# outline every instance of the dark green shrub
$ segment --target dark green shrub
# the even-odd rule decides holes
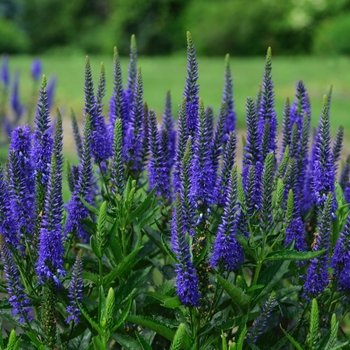
[[[0,17],[0,53],[21,53],[26,51],[28,47],[28,43],[27,38],[25,34],[15,23],[8,20],[4,18]]]
[[[342,14],[328,20],[324,21],[317,31],[314,40],[313,51],[318,54],[341,54],[350,55],[350,38],[348,33],[350,33],[350,11]]]

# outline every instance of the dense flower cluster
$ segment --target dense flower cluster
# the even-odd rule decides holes
[[[69,338],[81,329],[74,324],[91,324],[94,344],[107,343],[111,334],[121,328],[119,321],[140,320],[141,327],[155,326],[166,333],[165,339],[172,338],[172,331],[147,318],[135,318],[134,313],[152,309],[152,297],[158,303],[155,309],[163,312],[161,320],[174,316],[173,327],[190,321],[182,341],[190,348],[189,338],[216,331],[211,325],[219,313],[231,319],[220,325],[222,333],[232,334],[232,326],[248,344],[259,342],[260,336],[277,318],[275,304],[288,316],[295,314],[313,298],[321,298],[330,287],[334,296],[350,299],[349,268],[350,219],[348,205],[350,201],[350,156],[340,170],[339,185],[336,181],[344,134],[343,127],[339,129],[332,146],[329,120],[331,91],[324,97],[320,120],[314,138],[310,141],[311,110],[308,93],[302,81],[297,81],[295,99],[285,103],[282,122],[281,149],[277,148],[278,128],[275,108],[271,48],[267,53],[261,90],[256,100],[249,96],[246,101],[246,137],[243,142],[242,168],[236,163],[237,136],[233,94],[233,82],[228,55],[225,60],[224,87],[221,105],[218,114],[199,97],[198,66],[194,43],[187,33],[187,76],[182,102],[179,107],[177,125],[174,121],[170,91],[166,95],[162,120],[159,126],[156,114],[144,101],[142,73],[137,64],[136,38],[132,36],[127,84],[123,86],[121,65],[117,47],[113,59],[114,75],[108,122],[103,115],[103,101],[106,91],[106,77],[103,63],[96,92],[89,59],[85,60],[85,80],[84,133],[81,137],[76,114],[70,112],[78,164],[66,166],[68,186],[72,196],[65,206],[63,198],[62,118],[58,110],[55,128],[50,118],[49,88],[44,75],[39,95],[34,130],[27,126],[17,126],[12,132],[7,164],[0,169],[0,252],[7,281],[8,301],[20,321],[29,321],[30,304],[36,308],[39,299],[44,296],[42,329],[48,344],[53,344],[58,330],[56,317],[62,317],[73,328],[62,339]],[[165,282],[155,293],[156,283],[147,281],[143,264],[154,267],[164,276]],[[16,80],[12,107],[20,116],[22,107],[18,99],[18,80]],[[145,284],[148,288],[144,308],[135,302]],[[41,73],[40,61],[34,61],[32,69],[33,79],[38,80]],[[8,66],[5,58],[1,74],[4,85],[8,80]],[[127,336],[114,338],[125,348],[131,333]],[[332,304],[326,300],[324,309],[332,309]],[[193,347],[199,348],[205,343],[193,342]],[[84,304],[89,297],[95,298],[92,304]],[[85,266],[93,271],[83,271],[83,253]],[[231,298],[235,306],[227,311]],[[137,331],[135,339],[144,339]],[[91,314],[97,315],[98,321],[92,320]]]

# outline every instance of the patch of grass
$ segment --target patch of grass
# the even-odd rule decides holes
[[[346,130],[350,130],[350,120],[348,116],[350,109],[350,59],[346,57],[297,57],[273,57],[273,78],[276,96],[276,108],[279,120],[281,120],[284,102],[287,96],[292,100],[295,93],[295,84],[299,78],[303,80],[309,92],[312,108],[312,124],[316,126],[320,114],[322,97],[333,84],[333,97],[331,109],[331,122],[333,134],[341,123]],[[170,89],[173,97],[173,111],[176,116],[178,107],[181,102],[185,82],[186,70],[186,52],[180,56],[162,57],[139,57],[139,65],[142,69],[144,81],[144,99],[156,112],[160,119],[166,91]],[[83,104],[84,74],[84,57],[75,55],[71,56],[55,56],[42,56],[44,70],[47,76],[53,74],[57,75],[57,87],[55,105],[60,108],[63,114],[68,115],[70,108],[74,109],[78,117],[82,115]],[[231,58],[231,65],[234,81],[234,96],[239,128],[245,128],[245,101],[247,96],[256,96],[258,88],[261,83],[264,66],[264,55],[258,58]],[[217,114],[221,101],[223,82],[224,58],[213,58],[199,57],[199,74],[200,94],[206,105],[212,105]],[[25,102],[27,90],[30,95],[31,87],[29,72],[32,57],[26,56],[10,56],[10,69],[20,68],[21,74],[21,95]],[[94,78],[97,84],[100,61],[105,62],[107,81],[107,91],[105,101],[107,115],[108,103],[112,89],[112,56],[90,56]],[[128,63],[127,58],[122,58],[122,64],[124,83],[126,82]]]

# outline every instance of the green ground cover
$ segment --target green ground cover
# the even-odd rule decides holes
[[[331,124],[334,132],[341,123],[346,130],[350,130],[350,58],[344,57],[274,57],[273,62],[273,76],[276,94],[276,109],[280,121],[282,116],[283,105],[286,98],[294,99],[294,88],[297,80],[302,79],[308,89],[311,101],[313,120],[315,126],[320,114],[322,97],[330,85],[333,84],[333,97],[331,111]],[[177,115],[177,106],[181,101],[186,75],[186,55],[166,57],[141,57],[138,65],[142,68],[144,81],[144,100],[148,103],[150,108],[154,108],[158,116],[162,114],[163,102],[166,91],[170,89],[173,97],[173,113]],[[56,55],[41,57],[46,75],[55,74],[57,77],[57,87],[55,103],[65,114],[73,107],[78,116],[82,114],[83,102],[84,56],[62,56]],[[247,96],[255,96],[262,79],[264,60],[264,54],[259,58],[237,58],[231,57],[231,64],[234,80],[234,95],[239,127],[245,128],[245,100]],[[213,58],[199,57],[199,74],[200,94],[204,100],[205,105],[212,105],[217,112],[220,104],[223,79],[224,57]],[[26,100],[25,91],[31,91],[31,83],[28,71],[32,58],[28,56],[10,56],[10,69],[20,68],[21,72],[21,99]],[[107,97],[111,96],[112,86],[112,55],[110,56],[90,56],[95,81],[98,79],[99,65],[101,61],[105,62],[107,81]],[[123,58],[122,64],[125,83],[127,70],[127,59]]]

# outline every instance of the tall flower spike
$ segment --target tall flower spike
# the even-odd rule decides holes
[[[256,319],[255,319],[247,337],[249,339],[255,344],[261,334],[263,334],[265,328],[268,320],[270,317],[272,311],[276,303],[276,297],[275,292],[272,292],[260,312],[260,316]]]
[[[200,295],[198,285],[198,279],[194,265],[191,259],[190,249],[184,229],[182,206],[179,195],[176,196],[175,211],[173,212],[172,227],[172,238],[171,236],[173,250],[176,255],[178,262],[176,265],[176,270],[177,280],[176,278],[177,293],[183,305],[188,306],[199,306]]]
[[[0,168],[0,232],[4,237],[7,244],[17,249],[19,242],[15,226],[14,223],[14,219],[9,199],[9,195],[7,185],[4,179],[3,170],[4,169]],[[16,214],[15,218],[18,215]]]
[[[135,35],[132,35],[130,45],[130,54],[128,74],[128,78],[127,85],[126,89],[124,93],[126,110],[130,120],[130,118],[135,100],[136,95],[137,79],[138,70],[137,69],[137,48]]]
[[[246,187],[249,168],[252,165],[256,166],[262,170],[261,147],[259,136],[259,118],[257,113],[256,113],[254,101],[251,97],[248,97],[246,103],[246,122],[247,126],[246,143],[243,153],[243,184],[245,189]]]
[[[271,49],[269,46],[267,53],[265,65],[265,69],[263,78],[263,82],[261,99],[258,113],[260,118],[260,137],[262,138],[264,127],[266,122],[269,122],[270,127],[269,134],[269,143],[267,153],[274,152],[277,147],[276,143],[277,131],[277,122],[276,113],[274,109],[274,95],[272,77],[271,70],[272,72],[271,53]]]
[[[344,130],[343,126],[340,126],[337,132],[334,140],[332,152],[333,152],[333,159],[335,174],[337,171],[338,166],[337,162],[339,161],[341,153],[342,148],[342,144],[344,136]]]
[[[225,58],[225,64],[224,87],[222,100],[222,103],[226,103],[227,115],[225,126],[225,133],[229,133],[236,129],[236,114],[234,109],[233,90],[232,72],[231,71],[229,58],[231,57],[227,54]]]
[[[290,102],[288,97],[284,105],[283,115],[282,128],[282,140],[281,159],[287,146],[290,146],[291,140],[291,127],[290,112],[291,114],[290,106]]]
[[[174,127],[174,118],[172,114],[172,110],[171,97],[170,91],[168,91],[166,95],[164,109],[162,125],[162,131],[166,130],[168,134],[168,148],[167,146],[168,157],[167,164],[169,173],[174,163],[175,152],[176,142],[176,131]]]
[[[194,46],[190,32],[187,32],[187,74],[184,95],[186,102],[187,128],[191,137],[195,137],[197,133],[198,122],[199,100],[198,95],[199,89],[199,85],[197,84],[198,76],[198,66],[195,47]]]
[[[299,80],[296,85],[296,96],[295,94],[296,99],[293,103],[291,110],[291,118],[290,125],[297,124],[299,132],[299,136],[301,133],[304,116],[305,115],[307,115],[307,119],[309,124],[310,124],[311,116],[311,112],[309,99],[306,88],[301,80]]]
[[[210,141],[208,136],[209,132],[207,128],[206,118],[205,113],[203,100],[200,98],[199,107],[199,116],[198,133],[194,143],[194,150],[192,186],[193,196],[195,200],[200,202],[207,206],[212,204],[214,187],[215,185],[212,180],[214,174],[212,158],[212,150]]]
[[[174,169],[173,176],[174,191],[177,192],[179,191],[181,186],[179,176],[180,178],[182,160],[185,153],[186,148],[186,144],[189,136],[189,132],[187,128],[186,113],[186,102],[185,98],[184,98],[180,107],[179,115],[178,120],[178,132],[177,145],[175,155]]]
[[[149,121],[149,115],[148,104],[145,102],[143,105],[143,117],[144,115],[143,122],[143,134],[144,132],[142,145],[141,160],[141,169],[143,169],[147,166],[149,159],[150,152],[149,137],[150,130]]]
[[[56,78],[55,76],[51,76],[48,83],[47,92],[48,105],[49,109],[50,110],[52,106],[54,100],[54,96],[56,84]]]
[[[129,124],[127,143],[128,155],[128,159],[131,164],[131,168],[137,171],[141,171],[141,157],[144,134],[143,121],[144,121],[143,98],[143,84],[141,70],[139,67],[137,77],[137,82],[135,96],[134,101],[132,105],[131,114]]]
[[[42,64],[40,60],[41,59],[36,58],[34,59],[33,59],[31,67],[31,75],[34,80],[37,81],[40,79],[42,70]]]
[[[72,321],[77,324],[81,315],[81,312],[78,303],[82,301],[83,297],[83,280],[82,278],[83,270],[82,251],[80,250],[76,258],[72,271],[72,275],[70,283],[68,296],[69,300],[69,305],[67,308],[68,316],[65,323],[68,323]]]
[[[182,160],[180,178],[179,186],[180,186],[179,192],[183,210],[184,222],[184,230],[190,234],[193,238],[195,234],[196,218],[196,209],[195,211],[196,204],[194,198],[192,194],[192,187],[193,169],[192,165],[193,161],[193,152],[192,139],[189,137],[187,141],[185,154]]]
[[[41,87],[39,93],[39,97],[35,122],[35,129],[33,139],[33,153],[32,157],[34,166],[34,170],[36,181],[37,192],[42,190],[44,194],[49,180],[51,154],[52,156],[52,146],[53,142],[51,133],[50,132],[50,124],[49,109],[47,97],[47,88],[46,90],[47,82],[44,74]],[[42,197],[38,198],[38,203],[41,202]]]
[[[10,204],[13,215],[15,215],[15,220],[14,224],[19,238],[26,237],[27,239],[32,237],[34,225],[34,200],[35,190],[33,174],[33,168],[31,160],[31,138],[29,126],[15,128],[12,134],[9,155],[9,168],[8,175]]]
[[[49,108],[47,94],[47,88],[46,90],[47,83],[45,75],[43,75],[42,84],[39,93],[39,97],[36,117],[35,122],[35,129],[33,139],[32,161],[34,166],[35,183],[36,203],[36,215],[37,217],[35,227],[35,236],[38,236],[40,229],[42,217],[44,210],[44,204],[50,176],[50,166],[52,154],[53,141],[50,127]]]
[[[218,228],[218,233],[215,240],[212,258],[211,259],[211,266],[220,268],[225,271],[237,271],[238,267],[244,262],[242,246],[238,242],[236,237],[238,229],[237,225],[238,213],[239,209],[237,201],[237,167],[234,167],[231,172],[229,187],[229,192],[222,218],[222,222]]]
[[[342,290],[348,292],[350,291],[350,258],[349,254],[350,248],[350,214],[347,218],[346,223],[342,232],[341,232],[335,248],[331,263],[331,266],[334,270],[334,276],[337,278],[339,290]]]
[[[310,128],[310,121],[308,116],[304,113],[304,117],[301,132],[299,144],[299,150],[297,158],[297,165],[298,171],[297,186],[294,192],[299,195],[295,197],[298,202],[298,205],[301,210],[303,203],[303,191],[306,181],[307,171],[309,159],[308,161],[308,148]],[[306,200],[309,200],[308,197]]]
[[[59,277],[64,276],[65,272],[63,266],[63,257],[64,253],[63,242],[63,229],[62,225],[63,217],[62,177],[63,160],[62,153],[62,118],[59,111],[58,112],[53,149],[50,173],[50,178],[48,186],[47,195],[45,201],[45,208],[40,230],[39,245],[39,256],[36,268],[40,283],[44,283],[51,279],[57,286],[61,286]]]
[[[214,131],[214,111],[212,107],[210,106],[208,106],[205,111],[206,116],[207,126],[209,133],[209,138],[212,139],[213,139]]]
[[[91,122],[91,150],[93,155],[95,159],[95,163],[99,164],[107,159],[111,156],[112,152],[112,143],[109,137],[107,128],[102,114],[103,104],[102,100],[104,96],[106,89],[106,83],[105,70],[103,62],[101,62],[101,68],[99,81],[97,90],[96,99],[92,96],[89,97],[90,100],[96,104],[92,107]],[[85,75],[85,79],[91,79],[91,81],[84,84],[91,86],[92,90],[88,93],[94,93],[92,78],[91,73],[90,62],[86,67],[87,72],[90,67],[90,74],[86,73]],[[87,104],[87,100],[86,98],[85,104]]]
[[[329,258],[327,252],[326,253],[311,260],[307,273],[304,285],[304,293],[305,297],[310,299],[317,296],[323,292],[328,283],[328,276]],[[332,226],[332,208],[333,198],[332,193],[328,193],[322,210],[319,212],[318,221],[318,232],[314,234],[315,237],[312,246],[312,251],[317,251],[325,249],[329,252],[330,246],[330,238]]]
[[[335,188],[335,179],[333,159],[333,155],[330,148],[330,134],[329,111],[327,96],[324,96],[323,100],[322,111],[315,142],[315,157],[313,165],[313,179],[312,188],[313,192],[312,195],[314,200],[318,206],[322,206],[326,199],[327,194],[331,192],[334,194]],[[334,195],[333,201],[333,212],[336,212],[336,201]]]
[[[7,284],[7,291],[10,296],[9,301],[12,307],[12,311],[13,315],[19,315],[19,322],[22,323],[26,320],[31,320],[31,316],[29,315],[31,311],[30,302],[26,294],[20,278],[20,275],[18,269],[15,264],[11,252],[8,248],[3,235],[0,233],[0,253],[4,271],[6,276]]]
[[[72,233],[76,233],[79,238],[87,239],[88,236],[83,227],[81,220],[87,218],[89,213],[85,205],[81,201],[80,197],[84,198],[88,202],[92,203],[92,195],[91,188],[93,179],[90,148],[91,142],[91,127],[90,116],[87,116],[85,124],[84,136],[83,153],[79,171],[79,179],[74,191],[74,193],[71,199],[67,204],[67,209],[68,213],[65,230],[65,234]]]
[[[343,190],[344,191],[349,181],[350,169],[350,155],[349,155],[346,160],[343,166],[340,176],[339,183],[341,187]]]
[[[72,108],[71,113],[71,119],[73,134],[76,148],[77,154],[80,160],[82,157],[83,149],[82,140],[80,134],[79,127],[77,122],[75,113],[74,112]]]
[[[166,162],[165,154],[162,149],[161,145],[162,147],[160,136],[157,125],[157,121],[156,116],[154,110],[150,110],[149,115],[149,126],[150,124],[149,142],[151,154],[151,158],[149,164],[149,187],[151,191],[155,186],[157,189],[157,195],[162,196],[166,198],[170,198],[170,185],[168,175],[168,170]]]
[[[112,97],[110,101],[109,126],[110,136],[111,134],[111,140],[113,140],[115,122],[119,117],[122,121],[123,139],[123,144],[125,144],[125,137],[127,132],[128,126],[128,115],[125,109],[124,93],[122,79],[122,73],[119,54],[116,46],[114,48],[113,63],[113,93]]]
[[[218,119],[217,126],[213,139],[211,148],[212,168],[213,175],[212,179],[212,183],[209,184],[209,186],[215,186],[217,172],[219,164],[219,159],[221,155],[224,142],[227,140],[227,134],[225,134],[225,128],[227,116],[227,106],[224,104],[222,104],[220,110]],[[210,141],[210,135],[209,133],[208,138]],[[210,132],[210,130],[207,126],[208,131]]]
[[[261,222],[263,230],[268,230],[271,224],[272,202],[273,183],[274,177],[274,155],[271,151],[266,158],[262,177],[261,198]]]
[[[229,183],[231,169],[232,169],[235,161],[236,149],[236,136],[235,132],[231,132],[223,155],[223,163],[219,178],[215,190],[215,198],[214,202],[219,205],[224,206],[226,202],[226,199],[228,195]]]
[[[122,120],[119,118],[117,118],[115,124],[114,137],[114,141],[113,154],[111,168],[111,179],[115,189],[115,192],[122,196],[124,190],[124,180],[125,172],[123,158],[122,154],[123,150],[122,131]]]
[[[4,84],[6,90],[8,90],[10,82],[10,78],[8,62],[8,55],[4,54],[2,56],[1,77]]]
[[[24,106],[20,103],[19,88],[19,71],[16,71],[14,77],[13,87],[11,97],[11,106],[15,116],[14,123],[16,125],[21,117],[24,110]]]
[[[103,99],[105,95],[106,89],[106,84],[105,69],[104,64],[105,63],[101,62],[100,67],[100,74],[98,86],[96,94],[96,112],[98,115],[102,115],[103,109]]]

